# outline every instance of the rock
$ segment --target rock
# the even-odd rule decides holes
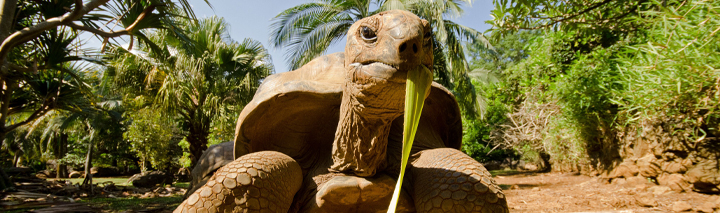
[[[54,171],[50,170],[40,170],[42,171],[38,171],[35,176],[38,178],[45,179],[50,178],[54,178],[55,176],[56,175]]]
[[[677,162],[674,161],[670,162],[664,162],[662,166],[662,170],[666,172],[671,174],[676,173],[684,173],[688,170],[687,169],[681,162]]]
[[[647,189],[648,188],[649,188],[648,184],[643,184],[641,185],[635,185],[636,192],[637,191],[642,191]]]
[[[11,167],[7,168],[3,168],[3,171],[9,176],[24,176],[28,175],[32,173],[32,169],[31,169],[27,167]]]
[[[503,167],[501,167],[501,162],[497,161],[491,161],[489,162],[483,164],[483,165],[486,169],[490,171],[491,170],[499,170]]]
[[[679,174],[675,173],[677,174],[664,174],[657,177],[658,184],[669,187],[674,191],[677,192],[691,191],[691,185],[683,175]]]
[[[685,158],[685,159],[681,161],[681,165],[682,165],[687,168],[691,168],[693,164],[692,160],[689,158],[692,158],[692,156],[688,156],[688,158]]]
[[[720,183],[720,173],[717,167],[717,162],[712,160],[706,160],[699,163],[685,173],[688,182],[692,184],[693,190],[703,193],[711,193],[713,194],[720,193],[720,188],[717,187]]]
[[[175,179],[179,182],[187,182],[192,180],[191,175],[190,177],[190,172],[188,168],[180,168],[176,174],[175,175]]]
[[[633,186],[641,185],[645,185],[649,184],[649,182],[645,177],[641,176],[635,176],[627,178],[626,179],[626,185]]]
[[[638,159],[636,165],[638,166],[639,174],[645,177],[649,177],[651,178],[656,177],[662,173],[662,169],[661,168],[656,161],[658,161],[657,160],[653,154],[648,154],[642,157],[643,158]]]
[[[157,197],[157,194],[153,192],[148,192],[146,193],[140,197],[142,199],[153,198]]]
[[[133,186],[143,188],[148,188],[153,187],[159,184],[171,184],[173,181],[173,176],[161,171],[152,171],[148,172],[144,172],[139,174],[134,175],[128,179],[128,182],[131,182]]]
[[[80,178],[84,176],[83,172],[78,171],[74,171],[72,172],[67,176],[70,178]]]
[[[611,184],[619,185],[623,185],[627,182],[625,178],[614,178],[611,180]]]
[[[699,206],[698,206],[696,210],[699,212],[706,213],[710,213],[714,212],[714,209],[718,207],[717,206],[715,202],[711,201],[707,202],[706,202]]]
[[[115,167],[92,167],[91,170],[90,170],[94,178],[95,177],[111,177],[118,176],[122,175],[119,169]]]
[[[634,197],[636,201],[637,205],[644,207],[655,207],[658,205],[657,201],[652,193],[648,193],[647,192],[643,193],[639,193],[634,196]]]
[[[692,206],[688,203],[684,201],[677,201],[673,203],[672,208],[673,211],[678,212],[690,211],[692,210]]]
[[[615,168],[612,176],[613,178],[622,177],[632,177],[638,174],[639,170],[637,164],[636,166],[634,162],[628,161],[626,161],[622,163],[616,168]]]
[[[535,165],[531,163],[524,163],[526,164],[522,167],[523,169],[533,171],[538,170],[538,166]]]
[[[671,191],[671,188],[666,186],[654,186],[649,188],[648,187],[648,191],[650,191],[655,195],[660,195],[664,194],[669,191]]]

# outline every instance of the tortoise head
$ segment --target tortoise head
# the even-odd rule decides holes
[[[348,31],[345,52],[346,81],[359,90],[346,91],[354,95],[359,95],[358,101],[366,107],[400,110],[402,112],[404,98],[405,84],[408,72],[418,66],[423,65],[432,72],[433,57],[432,34],[430,26],[428,22],[409,12],[398,10],[390,10],[360,20],[353,24]]]
[[[428,91],[431,82],[433,57],[432,51],[431,30],[428,22],[409,12],[397,10],[383,12],[357,21],[349,29],[344,57],[345,78],[340,109],[340,116],[333,144],[333,164],[329,170],[336,172],[353,173],[358,176],[367,177],[375,175],[376,171],[383,170],[389,164],[386,160],[389,134],[393,121],[405,113],[406,91],[415,91],[414,86],[406,90],[406,86],[419,85],[412,79],[422,73],[426,81],[420,90]],[[424,97],[407,99],[416,103],[423,103],[427,93]]]

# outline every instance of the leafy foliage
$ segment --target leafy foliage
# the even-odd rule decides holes
[[[245,104],[250,101],[261,79],[273,72],[270,58],[266,50],[259,42],[247,39],[239,43],[231,40],[227,34],[227,24],[222,18],[214,17],[197,21],[178,21],[183,23],[182,31],[187,34],[178,34],[170,30],[160,30],[149,34],[148,38],[156,45],[140,45],[140,51],[132,51],[119,47],[115,47],[106,78],[118,92],[126,92],[125,100],[146,100],[168,114],[166,118],[180,120],[179,128],[188,133],[186,137],[193,162],[197,161],[201,154],[207,147],[209,137],[215,133],[218,138],[231,138],[234,121]]]
[[[553,163],[561,167],[572,165],[591,165],[602,170],[620,158],[618,136],[634,130],[626,127],[652,120],[670,117],[679,118],[692,129],[666,129],[673,135],[692,138],[695,142],[718,135],[718,86],[720,77],[717,53],[718,9],[720,5],[716,1],[651,1],[629,2],[622,1],[562,2],[538,1],[495,1],[493,37],[511,39],[508,34],[520,29],[543,29],[542,33],[529,41],[529,57],[504,70],[496,90],[487,90],[488,102],[500,102],[512,110],[506,114],[486,114],[491,136],[485,141],[496,144],[504,144],[529,158],[536,158],[544,153],[549,154]],[[475,63],[500,67],[480,50],[477,54],[482,58]],[[612,7],[616,4],[625,4],[621,7]]]
[[[131,148],[143,162],[149,162],[150,165],[157,170],[164,171],[176,162],[177,154],[173,155],[173,151],[179,150],[176,140],[173,140],[174,132],[175,128],[173,128],[174,124],[169,120],[161,115],[156,109],[150,108],[145,108],[133,112],[127,116],[132,121],[124,133],[124,137],[131,143]]]

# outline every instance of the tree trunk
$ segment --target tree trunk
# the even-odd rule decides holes
[[[15,13],[17,6],[17,0],[4,0],[0,2],[0,45],[4,42],[7,37],[13,33],[14,29],[13,24],[14,26]],[[6,74],[8,68],[5,63],[5,57],[0,55],[0,74],[3,78],[8,75]],[[0,138],[4,138],[5,131],[0,131]],[[0,127],[4,127],[6,121],[2,121],[2,125]],[[6,111],[2,111],[1,113],[6,113]]]
[[[60,136],[58,141],[56,142],[54,151],[57,162],[56,167],[57,165],[56,172],[56,178],[64,178],[68,176],[67,171],[67,166],[61,163],[60,159],[64,158],[67,152],[67,143],[68,135],[65,133],[60,133]]]
[[[3,41],[10,35],[13,30],[13,24],[15,16],[15,11],[17,7],[17,0],[4,0],[0,5],[0,40]]]
[[[13,167],[19,167],[20,165],[19,166],[21,155],[22,155],[22,151],[21,150],[17,150],[16,152],[15,150],[13,161]]]
[[[4,190],[8,188],[13,186],[13,184],[12,182],[2,168],[0,166],[0,190]]]
[[[93,195],[92,176],[91,170],[92,164],[92,153],[93,147],[91,142],[88,142],[88,149],[85,163],[84,167],[85,174],[85,178],[83,181],[82,186],[90,188],[89,189],[89,193],[87,194]]]
[[[8,131],[5,128],[7,119],[7,115],[12,93],[11,81],[7,79],[8,75],[7,74],[8,68],[6,62],[6,58],[0,55],[0,83],[3,85],[0,85],[0,146],[1,146]],[[13,33],[13,26],[17,4],[17,0],[4,0],[0,2],[0,44],[4,42],[7,37]]]
[[[6,85],[7,79],[7,67],[5,57],[0,56],[0,85],[0,109],[0,147],[2,146],[7,133],[5,129],[6,121],[10,99],[11,91]],[[0,45],[13,31],[13,26],[16,7],[17,9],[17,0],[4,0],[0,2]],[[0,191],[12,186],[12,182],[0,167]],[[18,162],[14,159],[13,163]]]
[[[191,156],[191,169],[198,161],[201,156],[203,151],[207,149],[208,139],[209,133],[209,124],[205,125],[199,124],[201,125],[191,125],[190,127],[188,136],[186,138],[189,145],[190,152]],[[207,126],[208,128],[202,128]]]
[[[143,156],[141,161],[141,165],[140,170],[141,168],[141,173],[147,171],[147,162],[146,158],[148,157],[144,156]]]

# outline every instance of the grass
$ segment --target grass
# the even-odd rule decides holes
[[[173,186],[176,187],[182,188],[189,189],[190,185],[190,182],[177,182],[173,183]]]
[[[524,173],[516,170],[492,170],[490,171],[489,171],[493,177],[498,176],[508,176],[522,173]]]
[[[133,184],[126,182],[130,178],[128,177],[109,177],[97,178],[93,177],[93,183],[97,184],[98,183],[113,182],[115,185],[120,186],[129,186]],[[63,180],[69,181],[74,184],[82,184],[83,180],[83,178],[60,178],[59,180]],[[47,180],[57,180],[59,179],[49,179]]]
[[[97,197],[83,198],[78,202],[86,203],[92,207],[101,209],[105,212],[124,212],[130,210],[174,210],[183,201],[183,197],[180,194],[168,197],[142,198],[133,197],[113,198],[101,198]],[[132,186],[132,184],[127,182],[130,177],[105,177],[103,178],[93,178],[93,183],[113,182],[118,186]],[[189,189],[190,182],[175,182],[172,186]],[[59,179],[69,181],[74,184],[81,184],[84,178],[70,178],[66,179]],[[17,212],[24,212],[23,209]],[[53,181],[57,179],[49,179]]]
[[[117,212],[131,210],[173,210],[183,201],[183,197],[180,194],[175,196],[166,197],[146,198],[127,197],[125,198],[83,198],[80,202],[89,204],[90,206],[103,209],[103,211]]]
[[[182,195],[173,195],[175,196],[148,198],[127,197],[117,198],[105,198],[95,197],[83,198],[78,202],[85,203],[94,208],[102,209],[103,212],[124,212],[130,210],[174,210],[183,200]],[[102,178],[93,178],[93,183],[113,182],[118,186],[132,186],[132,184],[127,182],[130,177],[104,177]],[[69,181],[74,184],[81,184],[84,178],[66,178],[61,180]],[[189,188],[190,182],[175,182],[172,186],[183,188]],[[11,212],[26,212],[27,209],[12,210]],[[50,180],[59,180],[57,179],[47,179]]]
[[[93,183],[97,184],[99,183],[112,182],[117,186],[132,186],[132,183],[128,182],[129,177],[105,177],[103,178],[93,178]],[[69,181],[74,184],[82,184],[83,178],[66,178],[56,179],[52,178],[54,179],[47,179],[50,181],[58,180],[62,180]],[[183,188],[188,189],[191,183],[187,182],[176,182],[172,184],[175,187]]]

